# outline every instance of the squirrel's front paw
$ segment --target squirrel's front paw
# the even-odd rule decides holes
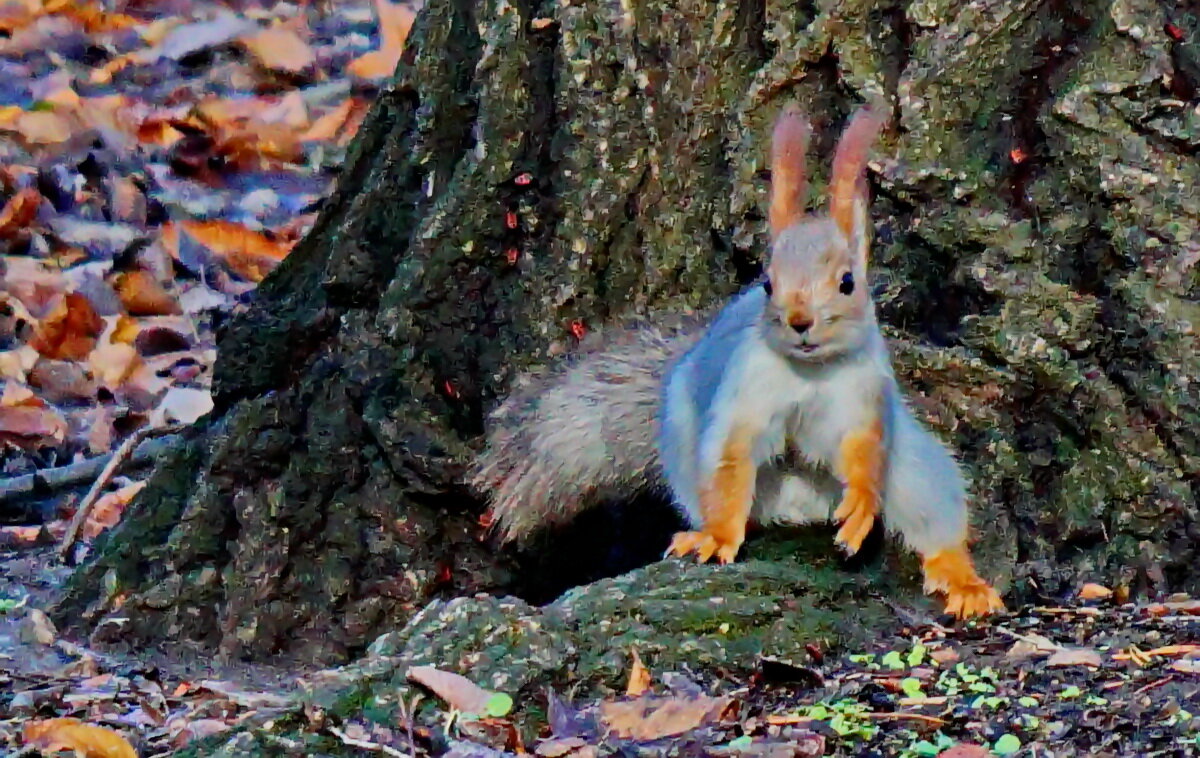
[[[725,564],[732,562],[738,553],[742,540],[731,537],[719,537],[707,532],[680,532],[675,535],[666,554],[684,557],[695,552],[699,563],[705,563],[715,555],[720,563]]]
[[[925,588],[926,593],[941,592],[945,595],[947,613],[960,618],[985,615],[1004,610],[1003,602],[993,588],[976,573],[965,547],[937,552],[924,558]]]
[[[869,493],[848,488],[842,501],[834,514],[834,519],[842,523],[834,541],[844,548],[848,555],[854,555],[860,548],[862,543],[873,527],[877,510],[874,497]]]

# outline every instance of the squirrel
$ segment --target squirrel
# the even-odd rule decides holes
[[[840,524],[835,540],[848,554],[856,553],[878,517],[921,556],[926,593],[943,593],[948,614],[966,618],[1004,609],[999,596],[976,572],[968,550],[966,488],[957,462],[944,445],[919,423],[902,399],[866,282],[870,229],[865,171],[868,152],[886,122],[870,105],[857,111],[838,143],[833,160],[827,214],[805,214],[806,177],[804,163],[812,128],[793,105],[780,114],[772,135],[769,221],[771,248],[766,275],[715,313],[617,331],[550,372],[529,377],[491,415],[485,448],[472,465],[469,484],[491,497],[491,510],[503,541],[521,540],[540,528],[560,523],[596,502],[665,486],[693,529],[675,535],[666,554],[733,562],[744,540],[747,523],[802,523],[833,520]]]

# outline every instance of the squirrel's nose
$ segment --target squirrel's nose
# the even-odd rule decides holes
[[[812,321],[807,319],[798,318],[793,320],[789,320],[789,324],[794,331],[798,334],[804,334],[812,326]]]

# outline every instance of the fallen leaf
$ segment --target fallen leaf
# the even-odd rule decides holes
[[[272,239],[239,223],[222,220],[206,221],[186,221],[165,225],[163,231],[163,244],[176,260],[180,258],[181,234],[186,234],[221,259],[230,270],[249,281],[259,282],[289,253],[292,245],[276,239]]]
[[[392,3],[387,0],[375,0],[375,7],[380,33],[380,49],[366,53],[348,64],[347,69],[352,75],[369,80],[385,78],[393,74],[403,52],[406,40],[416,15],[409,6],[401,3]]]
[[[569,738],[548,739],[538,744],[534,753],[542,758],[560,758],[571,754],[578,749],[587,746],[588,742],[578,737],[567,737]]]
[[[639,697],[649,689],[651,679],[649,671],[645,667],[635,648],[632,652],[633,658],[633,664],[631,668],[625,694],[630,697]]]
[[[311,67],[315,61],[315,54],[309,45],[295,32],[289,29],[276,27],[263,30],[241,38],[240,42],[255,59],[265,68],[292,73],[300,73]]]
[[[1053,653],[1045,662],[1045,666],[1052,667],[1087,666],[1095,668],[1102,664],[1102,657],[1098,651],[1085,648],[1068,648],[1064,647]]]
[[[168,729],[174,733],[172,744],[177,748],[183,748],[188,742],[228,731],[232,725],[218,719],[206,718],[193,720],[177,719],[168,723]]]
[[[72,360],[83,360],[94,347],[105,324],[84,295],[77,293],[67,293],[58,303],[46,318],[42,320],[29,344],[42,355],[48,358]]]
[[[198,688],[210,691],[232,701],[242,707],[249,709],[261,709],[286,708],[294,703],[294,698],[268,693],[243,689],[231,683],[217,680],[203,680],[195,683]]]
[[[172,387],[167,390],[159,405],[151,415],[150,423],[155,426],[164,426],[174,423],[191,424],[210,412],[215,407],[209,391],[182,387]]]
[[[182,311],[177,301],[164,288],[151,273],[141,270],[134,270],[125,272],[117,272],[111,276],[110,281],[126,311],[133,316],[153,316],[180,315]]]
[[[35,608],[29,608],[26,613],[22,631],[23,638],[34,641],[38,644],[45,646],[53,645],[57,638],[57,630],[52,622],[44,612]]]
[[[23,738],[26,744],[36,747],[44,752],[55,752],[63,750],[73,750],[80,758],[137,758],[137,753],[125,738],[113,730],[107,728],[85,724],[75,718],[61,718],[27,722],[23,729]]]
[[[9,239],[29,227],[35,218],[43,197],[36,189],[28,188],[20,191],[11,197],[0,212],[0,238]]]
[[[1193,653],[1200,652],[1200,645],[1194,644],[1176,644],[1152,649],[1145,651],[1140,651],[1136,654],[1128,653],[1118,653],[1113,656],[1114,660],[1134,660],[1139,658],[1160,657],[1167,657],[1179,655],[1185,655]]]
[[[1063,647],[1043,636],[1035,633],[1027,633],[1012,645],[1006,654],[1007,658],[1011,660],[1019,660],[1055,652]]]
[[[431,666],[418,666],[409,669],[406,676],[409,681],[422,685],[444,700],[453,708],[461,712],[478,716],[489,715],[505,715],[493,713],[498,696],[503,698],[508,696],[481,688],[465,677],[455,673],[443,671]]]
[[[599,708],[601,719],[621,738],[648,741],[685,733],[707,722],[717,720],[727,709],[733,701],[730,697],[663,698],[647,696],[633,701],[603,702]]]
[[[16,120],[13,129],[28,145],[53,144],[65,142],[72,136],[73,131],[71,119],[64,114],[54,111],[24,111]]]
[[[1200,658],[1188,658],[1172,662],[1170,668],[1181,673],[1194,674],[1200,674]]]
[[[66,422],[58,412],[48,407],[20,406],[0,406],[0,439],[29,449],[61,443],[66,437],[68,430]]]
[[[231,13],[226,13],[211,20],[179,25],[170,29],[156,46],[138,55],[136,61],[150,63],[162,58],[178,60],[198,51],[226,44],[255,29],[255,23]]]
[[[343,138],[352,137],[357,127],[356,120],[361,121],[361,114],[365,109],[365,101],[358,98],[351,97],[345,99],[337,106],[314,121],[311,125],[300,137],[301,142],[326,141],[332,140],[339,135]]]
[[[131,345],[123,343],[107,343],[99,346],[88,355],[89,365],[98,383],[111,390],[119,388],[140,366],[142,362],[135,348]]]
[[[143,489],[147,482],[139,481],[125,486],[115,491],[107,493],[99,498],[93,506],[83,527],[83,533],[86,538],[93,539],[106,530],[118,524],[125,509],[137,493]]]
[[[1094,583],[1085,583],[1081,588],[1077,596],[1084,600],[1092,600],[1107,599],[1113,595],[1113,591],[1105,586]]]
[[[938,754],[938,758],[990,758],[994,755],[990,749],[979,745],[960,743],[945,750]]]

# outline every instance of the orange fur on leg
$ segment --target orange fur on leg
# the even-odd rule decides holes
[[[926,593],[941,592],[946,595],[946,613],[963,618],[986,614],[1004,609],[1004,605],[995,590],[977,574],[965,545],[940,551],[922,557],[925,577],[925,589]]]
[[[845,482],[845,489],[842,500],[834,515],[834,519],[842,523],[835,539],[851,555],[857,552],[863,541],[872,529],[878,511],[885,460],[882,422],[877,420],[865,429],[846,436],[840,447],[837,469]]]
[[[721,459],[709,484],[700,493],[700,506],[703,523],[700,531],[679,533],[675,535],[668,552],[680,556],[695,553],[700,562],[707,562],[714,554],[721,563],[733,562],[743,541],[751,508],[756,471],[751,458],[752,436],[743,430],[734,429],[726,443]]]

